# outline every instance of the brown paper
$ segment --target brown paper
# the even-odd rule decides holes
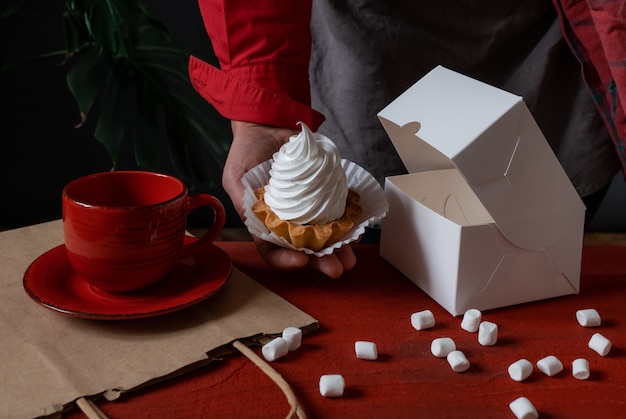
[[[30,263],[44,252],[62,243],[62,226],[60,220],[0,233],[0,353],[2,357],[0,373],[3,389],[0,393],[0,417],[33,417],[56,412],[80,397],[130,390],[150,381],[177,374],[210,361],[207,353],[237,339],[265,333],[279,333],[287,326],[316,328],[316,320],[257,283],[236,268],[224,289],[204,302],[178,312],[146,319],[108,321],[79,319],[44,308],[29,298],[22,286],[23,275]]]

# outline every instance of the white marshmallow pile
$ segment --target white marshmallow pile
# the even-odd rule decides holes
[[[475,308],[466,311],[461,322],[461,329],[471,333],[478,332],[478,343],[483,346],[495,346],[498,339],[498,325],[492,322],[482,320],[482,313]],[[454,340],[450,337],[440,337],[432,340],[430,348],[433,356],[446,359],[452,370],[459,373],[467,371],[472,366],[464,352],[458,349]],[[299,348],[301,344],[302,332],[297,328],[286,328],[282,336],[271,341],[263,347],[263,353],[269,361],[278,359],[289,351]],[[345,380],[341,374],[329,374],[320,376],[319,387],[320,394],[325,397],[342,397],[345,390]],[[538,418],[538,411],[527,397],[519,397],[509,404],[510,409],[518,419],[527,419]],[[533,374],[533,364],[527,359],[522,358],[508,365],[508,374],[513,381],[522,382]],[[564,370],[563,364],[555,355],[549,355],[536,362],[537,369],[551,378]],[[428,309],[411,314],[411,324],[413,328],[420,331],[435,327],[436,322],[433,313]],[[356,341],[354,347],[357,359],[375,360],[379,357],[375,342],[364,341]],[[600,315],[594,308],[576,311],[577,322],[584,327],[596,327],[601,325]],[[602,356],[607,356],[611,349],[611,342],[600,333],[595,333],[588,342],[588,347]],[[574,379],[585,380],[590,377],[589,362],[583,358],[576,358],[571,365],[571,372]]]
[[[581,326],[586,327],[596,327],[601,325],[601,318],[597,310],[593,309],[585,309],[576,311],[576,316],[577,320]]]
[[[272,362],[284,356],[290,351],[298,350],[301,346],[302,340],[302,330],[296,327],[287,327],[283,331],[280,337],[276,337],[264,345],[261,350],[264,357],[268,362]],[[341,397],[345,389],[345,381],[342,375],[338,374],[329,374],[320,376],[319,385],[319,390],[321,395],[325,397]],[[355,343],[355,349],[358,358],[365,359],[377,359],[377,353],[376,345],[372,342],[359,341]]]
[[[456,350],[456,345],[453,339],[447,337],[438,338],[433,340],[431,344],[431,352],[434,356],[442,358],[448,356],[448,354]]]
[[[591,338],[588,343],[589,348],[593,350],[603,357],[608,355],[611,349],[611,342],[605,337],[599,333],[595,333]]]
[[[508,405],[510,409],[516,417],[518,419],[535,419],[539,417],[538,413],[536,409],[529,399],[525,397],[520,397],[515,400]]]
[[[576,312],[576,318],[579,324],[584,327],[597,327],[602,324],[601,317],[597,310],[593,309],[583,309]],[[599,333],[593,334],[588,343],[588,347],[602,356],[606,356],[609,354],[612,345],[609,339]]]
[[[330,374],[328,375],[321,375],[319,382],[319,390],[321,395],[325,397],[342,397],[345,389],[345,381],[342,375],[338,374]]]
[[[375,343],[366,341],[355,341],[355,351],[357,359],[372,360],[376,360],[378,356],[377,347]]]
[[[468,309],[464,314],[461,324],[461,328],[466,331],[471,333],[479,331],[479,327],[482,318],[482,314],[479,310],[475,309]]]
[[[461,329],[471,333],[478,332],[478,343],[483,346],[495,346],[498,339],[498,325],[492,322],[482,320],[482,313],[476,309],[469,309],[465,313],[461,322]],[[451,369],[455,372],[461,373],[466,371],[472,366],[464,352],[458,349],[454,340],[450,337],[439,337],[431,341],[430,349],[433,356],[446,359]],[[302,330],[295,327],[288,327],[283,330],[282,335],[273,339],[262,347],[262,353],[267,361],[274,361],[284,356],[289,352],[300,348],[302,341]],[[345,378],[340,374],[320,375],[319,384],[320,394],[324,397],[343,397],[345,390]],[[539,416],[536,408],[528,398],[520,397],[509,403],[509,408],[518,419],[533,419]],[[527,359],[522,358],[508,365],[508,374],[513,381],[522,382],[533,374],[533,364]],[[551,378],[564,370],[563,364],[555,355],[549,355],[536,362],[537,369]],[[411,314],[411,326],[418,331],[433,328],[436,324],[434,315],[429,309]],[[379,357],[376,343],[368,341],[356,341],[354,347],[357,359],[375,360]],[[594,309],[585,309],[576,311],[576,319],[582,327],[598,327],[602,323],[599,313]],[[599,333],[594,333],[588,343],[588,347],[604,357],[611,352],[611,341]],[[571,375],[578,380],[587,380],[590,376],[590,368],[589,361],[583,358],[577,358],[571,362]]]
[[[528,378],[531,374],[533,370],[533,366],[531,362],[526,359],[521,359],[509,365],[508,369],[508,373],[511,379],[519,382],[523,381]]]
[[[458,372],[464,372],[468,370],[471,364],[464,353],[458,349],[453,339],[449,337],[441,337],[432,340],[431,345],[431,353],[436,357],[441,358],[445,358],[453,371]],[[493,346],[497,341],[498,326],[493,323],[489,322],[481,322],[482,318],[482,313],[476,309],[470,309],[465,312],[461,324],[461,328],[470,333],[479,332],[478,340],[481,345],[486,346]],[[429,310],[424,310],[412,314],[411,319],[412,326],[417,330],[422,330],[434,327],[436,323],[433,313]]]
[[[296,350],[301,347],[302,334],[302,330],[295,327],[288,327],[283,330],[281,337],[277,337],[262,346],[262,353],[264,357],[268,362],[272,362],[286,355],[290,351]]]
[[[525,397],[521,397],[510,403],[510,409],[518,419],[525,418],[538,418],[538,412],[529,400]],[[521,359],[509,365],[508,372],[511,378],[515,381],[523,381],[531,375],[533,370],[532,364],[527,359]],[[552,355],[540,359],[537,363],[537,368],[542,372],[548,376],[553,376],[561,372],[564,368],[562,362],[556,357]],[[584,309],[576,311],[576,318],[579,324],[584,327],[597,327],[601,325],[602,321],[600,315],[596,309]],[[591,336],[587,346],[602,356],[607,356],[611,350],[611,341],[600,333],[596,333]],[[571,368],[572,375],[575,379],[582,380],[587,380],[590,376],[590,371],[589,360],[582,358],[578,358],[572,361]]]
[[[458,372],[464,372],[468,370],[470,366],[470,363],[463,352],[458,350],[454,350],[447,355],[447,360],[449,364],[453,371]]]
[[[589,378],[590,374],[589,363],[586,359],[582,358],[578,358],[572,362],[572,375],[577,379],[581,380],[585,380]]]
[[[461,324],[461,328],[466,331],[471,333],[478,332],[478,342],[483,346],[492,346],[497,343],[498,335],[498,327],[495,323],[487,321],[482,321],[482,312],[476,309],[468,309],[464,314]]]
[[[422,330],[434,327],[435,325],[435,319],[433,313],[429,310],[425,310],[418,312],[411,314],[411,323],[413,327],[417,330]]]
[[[479,326],[478,333],[478,342],[483,346],[492,346],[496,344],[498,336],[498,326],[494,323],[486,321],[482,321]]]
[[[561,361],[556,357],[552,355],[549,355],[537,361],[537,368],[542,372],[548,376],[553,376],[557,374],[563,370],[563,365]]]
[[[596,327],[600,326],[602,322],[601,317],[597,310],[593,309],[584,309],[576,311],[576,318],[579,324],[584,327]],[[593,334],[588,343],[588,347],[602,356],[606,356],[609,354],[612,345],[609,339],[599,333]]]

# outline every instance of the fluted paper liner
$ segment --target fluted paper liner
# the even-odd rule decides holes
[[[357,239],[365,232],[365,228],[380,221],[387,214],[388,204],[383,189],[373,176],[367,171],[355,163],[342,159],[341,163],[346,175],[349,188],[360,194],[360,204],[363,211],[360,217],[356,219],[353,227],[343,238],[327,247],[318,251],[305,248],[297,248],[283,238],[270,231],[261,219],[252,211],[252,207],[257,201],[254,191],[268,183],[270,177],[269,173],[272,163],[272,159],[264,162],[247,172],[242,179],[245,188],[244,199],[244,205],[245,225],[251,234],[264,240],[283,247],[305,252],[319,257],[330,254],[336,249]]]

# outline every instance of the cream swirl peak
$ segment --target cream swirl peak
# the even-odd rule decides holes
[[[280,219],[300,224],[325,224],[341,217],[345,209],[348,188],[346,176],[341,164],[341,159],[336,145],[328,138],[320,134],[312,132],[304,123],[300,122],[303,131],[291,137],[273,156],[273,162],[271,166],[269,183],[265,187],[264,200]]]

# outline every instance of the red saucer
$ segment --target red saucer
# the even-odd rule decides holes
[[[77,317],[92,319],[115,320],[140,318],[161,315],[185,308],[204,300],[219,291],[226,283],[232,271],[232,263],[228,255],[218,247],[212,245],[208,252],[199,257],[192,256],[179,261],[168,275],[156,283],[148,287],[134,292],[117,294],[104,292],[92,286],[74,272],[67,257],[65,246],[61,245],[50,250],[39,257],[30,265],[25,274],[23,284],[28,295],[37,303],[52,310]]]

